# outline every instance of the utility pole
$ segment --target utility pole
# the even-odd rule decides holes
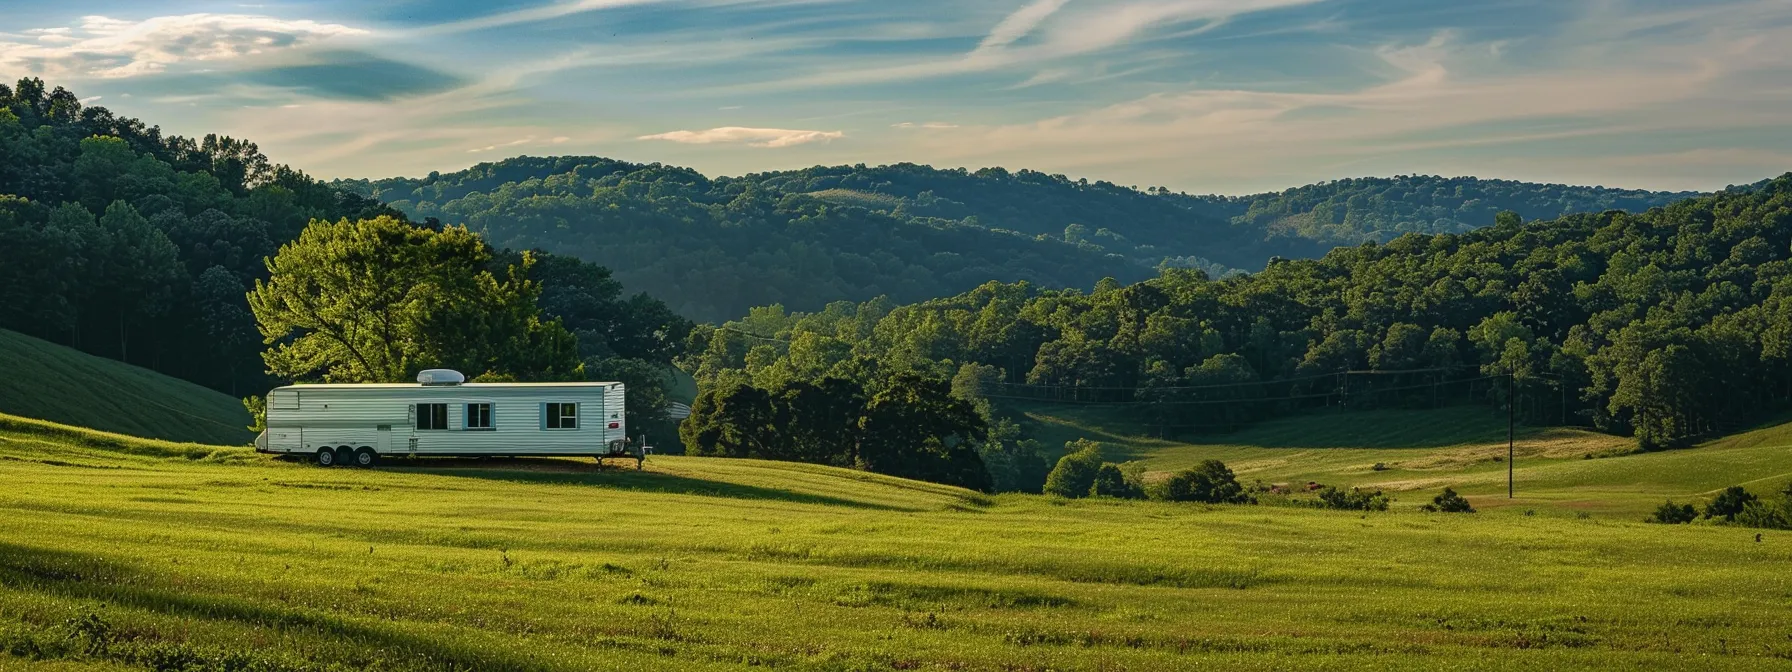
[[[1508,384],[1507,388],[1508,396],[1507,402],[1508,412],[1508,499],[1514,498],[1515,456],[1515,410],[1514,379],[1512,367],[1508,367]]]

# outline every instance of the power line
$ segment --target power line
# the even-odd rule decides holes
[[[1273,397],[1199,400],[1142,400],[1120,401],[1090,401],[1074,399],[1059,399],[1035,396],[984,394],[986,398],[1087,405],[1173,406],[1180,405],[1207,405],[1265,403],[1280,401],[1303,400],[1337,396],[1337,391]],[[1371,390],[1359,394],[1377,394],[1434,388],[1445,385],[1458,385],[1507,377],[1504,374],[1478,377]],[[1179,388],[1104,388],[1111,389],[1142,391],[1156,391]],[[1278,384],[1289,381],[1266,381],[1258,384]],[[1074,388],[1059,389],[1104,389],[1100,388]],[[1002,386],[1010,385],[1005,383],[997,383]]]
[[[725,325],[714,327],[718,331],[728,331],[752,338],[770,342],[782,343],[788,345],[792,341],[764,336]]]
[[[1034,384],[1001,382],[995,384],[1010,388],[1056,390],[1093,391],[1128,391],[1139,392],[1184,391],[1210,389],[1226,389],[1242,387],[1288,384],[1346,376],[1373,374],[1384,375],[1414,373],[1443,372],[1450,370],[1440,368],[1397,371],[1344,371],[1290,378],[1201,385],[1132,387],[1120,386],[1091,386]],[[1427,387],[1439,384],[1448,384],[1504,377],[1504,373],[1490,376],[1425,383],[1414,387]],[[1374,391],[1385,391],[1392,388],[1382,388]]]

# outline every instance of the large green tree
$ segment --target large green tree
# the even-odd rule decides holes
[[[971,403],[951,396],[949,383],[944,380],[905,373],[894,376],[884,388],[869,399],[860,426],[861,435],[858,460],[869,471],[956,485],[982,491],[992,490],[990,478],[974,443],[987,432],[987,427]]]
[[[501,279],[485,268],[492,255],[477,236],[457,226],[434,231],[385,216],[362,221],[315,222],[267,262],[269,279],[257,281],[248,301],[268,345],[264,360],[271,374],[285,379],[345,382],[390,382],[407,380],[421,369],[441,366],[524,379],[570,379],[580,375],[575,338],[556,321],[544,320],[536,303],[541,286],[526,277],[530,259],[526,256]]]

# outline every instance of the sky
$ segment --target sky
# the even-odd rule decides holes
[[[1193,193],[1251,193],[1344,177],[1437,174],[1670,190],[1708,190],[1792,172],[1792,0],[390,0],[262,1],[0,0],[0,79],[38,76],[95,104],[183,135],[223,134],[255,141],[270,158],[324,178],[417,176],[520,155],[590,155],[689,166],[715,176],[840,164],[912,162],[948,167],[1004,166]]]

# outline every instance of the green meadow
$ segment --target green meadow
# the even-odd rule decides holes
[[[1468,495],[1479,508],[1510,508],[1566,514],[1589,512],[1639,521],[1666,499],[1696,502],[1732,485],[1743,485],[1761,495],[1773,494],[1792,480],[1792,424],[1783,419],[1705,443],[1693,449],[1638,453],[1634,440],[1571,428],[1517,426],[1515,434],[1514,499],[1507,499],[1507,422],[1504,415],[1486,407],[1469,405],[1432,410],[1385,410],[1317,413],[1263,423],[1232,433],[1193,441],[1165,440],[1128,433],[1128,424],[1098,406],[1029,405],[1023,411],[1035,435],[1048,445],[1084,436],[1104,443],[1110,460],[1136,460],[1145,466],[1148,476],[1187,468],[1205,459],[1220,459],[1234,470],[1242,483],[1289,484],[1297,488],[1309,482],[1383,490],[1394,496],[1394,507],[1417,508],[1446,486]]]
[[[1783,430],[1769,429],[1679,453],[1573,458],[1610,449],[1591,445],[1520,460],[1520,483],[1536,492],[1505,506],[1484,463],[1458,459],[1484,449],[1472,435],[1463,445],[1334,449],[1303,445],[1169,445],[1143,458],[1166,469],[1208,453],[1236,460],[1244,479],[1313,476],[1334,484],[1404,482],[1394,511],[1364,514],[1275,505],[1223,506],[999,496],[812,465],[653,456],[644,471],[600,469],[588,460],[394,461],[381,470],[325,469],[254,454],[246,449],[145,440],[7,416],[0,426],[0,668],[212,670],[554,670],[655,669],[929,670],[1436,669],[1792,669],[1792,534],[1709,525],[1663,526],[1640,523],[1646,501],[1693,496],[1738,480],[1775,484],[1790,463]],[[1464,485],[1481,514],[1426,514],[1413,508],[1444,482]],[[1409,461],[1396,472],[1356,468],[1369,461]],[[1277,450],[1304,456],[1277,466]]]

